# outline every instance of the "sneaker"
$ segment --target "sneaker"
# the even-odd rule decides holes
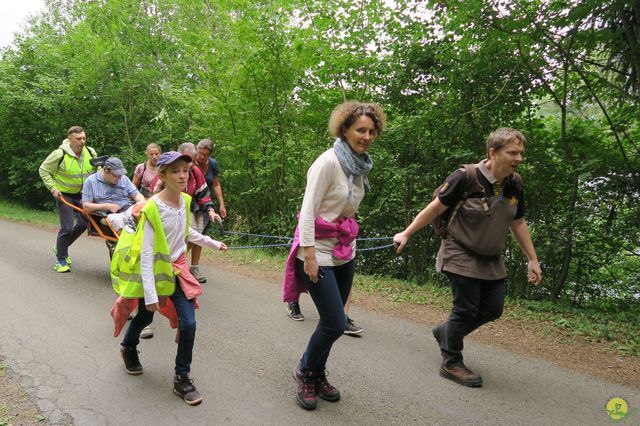
[[[339,390],[330,384],[327,379],[327,375],[326,371],[322,371],[317,373],[315,384],[315,393],[321,398],[327,401],[334,402],[339,401],[341,396]]]
[[[125,366],[125,370],[128,374],[133,375],[138,375],[143,373],[143,368],[139,361],[138,352],[136,347],[129,347],[121,346],[121,354],[124,361]]]
[[[483,382],[482,377],[469,369],[462,363],[458,365],[447,368],[443,363],[440,368],[439,375],[444,378],[451,380],[461,385],[469,387],[481,387]]]
[[[203,275],[201,273],[198,265],[192,265],[190,268],[190,272],[199,283],[205,283],[207,282],[207,278]]]
[[[301,312],[299,302],[288,302],[287,307],[287,311],[291,319],[295,321],[303,321],[305,318],[303,314]]]
[[[183,398],[184,402],[189,405],[196,405],[202,402],[202,396],[197,390],[188,374],[184,374],[180,375],[174,375],[174,383],[173,392],[177,395]]]
[[[55,263],[53,268],[55,272],[62,273],[66,273],[71,271],[69,266],[66,261],[62,260],[59,260]]]
[[[301,407],[307,410],[311,410],[315,409],[317,405],[316,388],[316,379],[312,371],[303,371],[298,367],[296,367],[293,372],[293,376],[296,382],[296,400]]]
[[[363,329],[355,324],[351,318],[347,317],[347,321],[345,329],[344,334],[349,335],[355,336],[360,335],[363,331]]]
[[[151,326],[147,326],[143,328],[139,337],[143,339],[148,339],[153,337],[154,336]]]
[[[65,260],[67,265],[71,266],[71,264],[72,262],[70,257],[68,255]],[[56,254],[57,256],[57,247],[54,245],[52,249],[55,255]]]

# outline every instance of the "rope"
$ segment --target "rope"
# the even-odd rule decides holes
[[[228,250],[249,249],[255,249],[277,247],[284,247],[291,246],[293,239],[292,237],[249,233],[245,233],[237,231],[229,231],[225,230],[222,235],[228,235],[228,234],[240,236],[260,238],[288,240],[287,243],[268,244],[239,246],[228,246]],[[364,248],[358,248],[357,250],[362,252],[378,250],[393,247],[394,243],[379,246]],[[367,238],[359,238],[355,241],[372,241],[391,240],[393,237],[371,237]]]
[[[293,240],[293,238],[284,236],[276,236],[260,234],[244,233],[236,231],[225,231],[224,234],[229,234],[242,236],[255,237],[264,238],[279,239],[283,239],[291,241]]]
[[[388,244],[380,246],[365,248],[358,248],[357,251],[360,252],[371,251],[383,249],[393,247],[396,245],[393,243],[390,244]]]
[[[228,246],[229,251],[230,250],[237,249],[256,249],[260,248],[279,247],[287,247],[292,245],[289,243],[284,243],[282,244],[269,244],[261,245],[241,246]]]

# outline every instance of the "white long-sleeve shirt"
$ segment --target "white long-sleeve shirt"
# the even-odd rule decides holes
[[[155,195],[153,198],[157,206],[170,254],[171,261],[174,262],[186,251],[186,245],[184,237],[184,233],[187,217],[186,204],[181,196],[180,199],[180,206],[176,208],[169,206],[163,202]],[[154,255],[155,251],[154,246],[154,240],[155,232],[153,227],[148,221],[144,221],[143,242],[140,256],[142,280],[143,284],[145,304],[148,305],[159,302],[155,286],[155,280],[153,271]],[[219,250],[221,246],[221,243],[199,233],[191,228],[189,228],[188,241],[197,245],[214,249]]]
[[[303,247],[315,246],[316,258],[319,266],[337,266],[350,261],[333,258],[332,251],[338,240],[334,238],[315,240],[315,218],[319,216],[330,223],[340,217],[354,217],[364,196],[363,176],[353,178],[352,198],[348,202],[348,178],[340,164],[333,148],[330,148],[318,157],[310,167],[307,174],[307,182],[299,219],[299,227],[300,247],[297,253],[297,258],[304,261],[304,254]],[[356,240],[351,243],[354,257],[355,255]]]

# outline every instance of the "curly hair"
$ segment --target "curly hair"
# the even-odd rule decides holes
[[[335,107],[329,118],[328,129],[331,135],[337,138],[344,138],[344,135],[348,128],[361,116],[368,116],[373,122],[378,137],[384,129],[386,117],[382,109],[378,104],[372,103],[366,103],[355,101],[347,101]]]

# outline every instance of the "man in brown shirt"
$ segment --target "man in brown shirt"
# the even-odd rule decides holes
[[[448,177],[431,203],[423,209],[407,228],[394,236],[397,252],[401,252],[413,234],[439,216],[450,214],[449,208],[456,213],[448,225],[446,236],[442,239],[436,262],[436,269],[448,276],[452,287],[453,303],[451,314],[446,322],[436,326],[432,330],[441,350],[443,362],[440,368],[440,375],[464,386],[477,387],[482,385],[482,378],[464,366],[462,353],[464,337],[482,325],[501,317],[506,291],[506,272],[502,255],[510,229],[528,260],[528,281],[538,286],[542,278],[541,270],[524,216],[525,210],[522,180],[516,172],[518,165],[522,162],[526,140],[520,131],[509,128],[500,128],[490,134],[487,140],[487,159],[477,163],[473,169],[476,175],[478,190],[469,195],[464,168],[457,170]]]

